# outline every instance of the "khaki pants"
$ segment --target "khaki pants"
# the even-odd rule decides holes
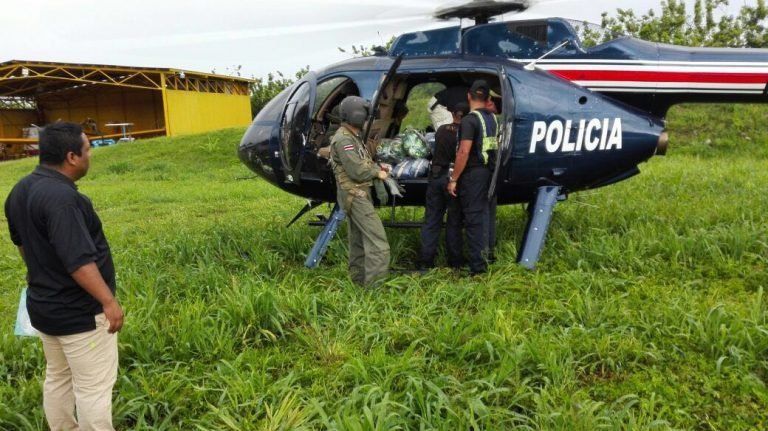
[[[349,268],[353,282],[359,285],[372,285],[376,282],[381,280],[388,275],[390,259],[390,249],[382,222],[376,213],[370,197],[353,197],[347,214],[349,223],[348,239],[349,243]]]
[[[112,401],[112,389],[116,381],[118,364],[117,335],[107,333],[108,323],[103,313],[95,316],[96,330],[65,336],[53,336],[40,333],[47,363],[43,399],[45,415],[51,430],[113,430],[111,413]],[[75,417],[75,406],[77,411],[77,421]]]

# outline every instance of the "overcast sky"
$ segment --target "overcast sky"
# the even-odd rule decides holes
[[[154,0],[2,0],[3,6],[0,16],[0,62],[14,59],[174,68],[228,74],[240,64],[243,77],[261,77],[274,70],[290,74],[307,65],[314,69],[352,57],[339,51],[338,47],[379,44],[404,32],[458,24],[436,21],[430,18],[435,9],[464,3],[462,1],[416,0]],[[532,7],[518,17],[560,16],[599,23],[602,11],[614,15],[617,8],[632,8],[639,16],[651,9],[660,10],[660,0],[531,0]],[[731,0],[731,6],[723,13],[736,14],[742,5],[755,5],[756,0]],[[693,0],[686,0],[691,11]]]

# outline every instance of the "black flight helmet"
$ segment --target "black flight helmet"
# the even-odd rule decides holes
[[[342,122],[344,122],[356,128],[362,128],[369,114],[370,108],[370,103],[361,97],[357,96],[347,96],[340,104],[340,114]]]

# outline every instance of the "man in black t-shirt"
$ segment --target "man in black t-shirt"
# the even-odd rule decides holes
[[[426,194],[424,224],[421,231],[421,242],[420,265],[421,269],[428,269],[434,267],[434,260],[437,250],[443,217],[447,211],[446,230],[446,252],[449,266],[453,268],[460,268],[463,264],[463,248],[461,208],[458,201],[455,197],[449,196],[446,189],[449,178],[449,168],[455,159],[459,125],[463,116],[468,110],[467,102],[461,102],[452,107],[453,122],[439,127],[435,135],[435,150],[432,158],[428,185]]]
[[[115,272],[110,250],[99,219],[90,200],[78,191],[75,182],[87,174],[90,164],[90,144],[79,124],[56,122],[44,128],[39,135],[40,163],[32,173],[22,179],[14,186],[5,203],[5,213],[12,241],[17,245],[27,267],[27,309],[33,327],[39,331],[47,363],[43,399],[46,418],[51,429],[83,429],[112,430],[111,404],[113,386],[116,380],[118,364],[116,332],[123,326],[123,311],[115,297]]]
[[[469,89],[468,96],[470,113],[462,119],[460,127],[460,138],[454,170],[447,187],[449,194],[458,197],[463,214],[470,270],[471,275],[487,272],[487,263],[489,243],[489,206],[488,195],[491,173],[489,166],[493,166],[495,151],[484,151],[484,137],[495,137],[497,133],[496,118],[486,109],[490,95],[490,88],[485,80],[476,80]]]

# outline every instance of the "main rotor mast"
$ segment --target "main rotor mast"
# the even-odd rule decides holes
[[[438,9],[432,17],[442,20],[447,20],[455,18],[461,19],[468,18],[475,20],[475,25],[487,24],[495,16],[510,12],[520,12],[526,10],[529,6],[529,2],[525,0],[519,1],[474,0],[465,4],[453,7]]]

